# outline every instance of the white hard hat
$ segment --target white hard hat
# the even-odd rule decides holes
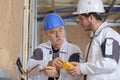
[[[93,12],[100,13],[104,13],[105,12],[104,7],[104,6],[101,0],[79,0],[77,7],[77,11],[72,14],[81,14],[88,13],[86,14]]]

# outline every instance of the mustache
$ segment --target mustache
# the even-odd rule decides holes
[[[64,40],[64,38],[62,37],[58,37],[54,40],[56,41],[60,40]]]

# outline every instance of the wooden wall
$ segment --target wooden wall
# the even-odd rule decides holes
[[[85,32],[82,27],[78,24],[79,25],[75,24],[77,25],[68,25],[66,30],[67,32],[67,40],[72,43],[78,45],[81,50],[83,53],[84,56],[85,50],[87,45],[89,40],[90,40],[89,32]]]
[[[20,54],[20,40],[22,23],[22,0],[0,0],[0,68],[5,68],[3,69],[9,70],[13,73],[14,77],[18,77],[15,75],[17,75],[16,60],[17,59],[19,54]]]

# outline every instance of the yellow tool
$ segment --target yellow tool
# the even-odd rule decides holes
[[[62,67],[65,71],[66,70],[70,68],[73,68],[74,67],[71,63],[67,61],[66,63],[65,61],[62,65]]]

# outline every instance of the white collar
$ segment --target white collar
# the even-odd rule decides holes
[[[108,23],[107,22],[103,22],[105,23],[102,23],[96,31],[95,33],[91,32],[91,37],[96,36],[98,36],[101,31],[105,28],[108,27]]]
[[[67,49],[68,47],[67,43],[68,43],[66,40],[66,38],[63,43],[61,49],[60,47],[60,52],[65,53],[67,53]],[[52,51],[51,41],[50,40],[45,43],[44,42],[42,46],[46,48],[51,50]]]

